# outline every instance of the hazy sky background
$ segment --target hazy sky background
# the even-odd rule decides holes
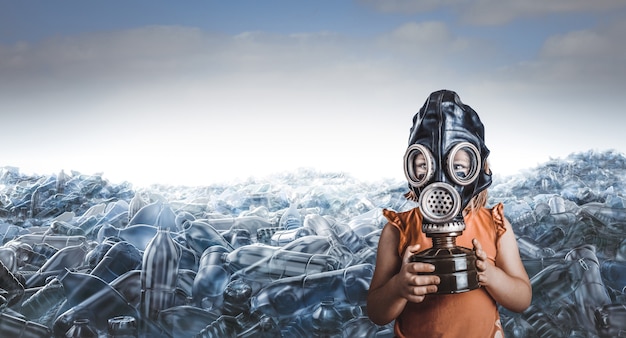
[[[444,88],[454,90],[479,113],[486,129],[486,137],[493,173],[508,175],[575,152],[591,150],[626,150],[626,2],[622,0],[520,0],[428,0],[206,1],[10,1],[0,0],[0,166],[15,166],[26,172],[45,174],[74,170],[86,174],[100,173],[112,182],[128,181],[139,187],[153,183],[199,185],[264,176],[303,167],[349,173],[361,179],[403,178],[402,162],[412,118],[431,92]]]

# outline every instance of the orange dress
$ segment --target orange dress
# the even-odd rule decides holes
[[[403,311],[396,319],[394,330],[397,337],[474,337],[478,338],[495,337],[504,337],[496,302],[491,297],[484,288],[480,288],[457,294],[427,295],[422,303],[408,302]],[[461,236],[457,237],[456,245],[472,249],[471,240],[476,237],[480,242],[490,261],[494,264],[497,251],[497,243],[499,238],[506,230],[504,225],[503,204],[499,203],[493,208],[481,208],[465,216],[466,228]],[[400,232],[400,240],[398,246],[398,254],[402,257],[408,245],[420,244],[422,249],[432,248],[432,240],[421,231],[422,215],[418,207],[408,211],[399,213],[385,209],[383,213],[391,225],[397,228]]]

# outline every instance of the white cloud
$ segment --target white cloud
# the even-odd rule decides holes
[[[626,8],[626,3],[621,0],[598,0],[594,1],[580,0],[528,0],[524,1],[514,0],[480,0],[476,1],[460,0],[451,0],[441,1],[431,0],[425,1],[405,0],[378,1],[374,0],[358,0],[364,5],[385,13],[401,13],[410,14],[427,12],[442,8],[449,8],[460,15],[466,22],[479,25],[501,25],[520,18],[539,17],[552,14],[588,13],[597,12],[604,12]]]
[[[421,1],[409,0],[387,0],[383,1],[373,0],[358,0],[359,3],[385,13],[417,13],[431,11],[440,7],[461,5],[468,2],[466,0],[425,0]]]
[[[467,7],[458,9],[458,11],[464,20],[470,23],[482,25],[498,25],[507,23],[520,18],[540,17],[552,14],[595,13],[599,13],[626,8],[626,3],[620,0],[599,0],[595,1],[577,0],[552,0],[548,1],[538,0],[517,1],[515,0],[481,0],[467,3]]]
[[[547,38],[538,53],[536,59],[510,66],[500,74],[500,80],[504,80],[508,77],[515,81],[531,83],[554,90],[579,90],[582,95],[585,91],[589,95],[606,94],[615,92],[624,86],[624,80],[626,76],[626,48],[624,44],[618,43],[626,33],[626,24],[619,22],[605,24],[601,26],[551,36]]]
[[[606,43],[620,35],[620,24],[555,36],[546,42],[539,59],[497,70],[486,66],[493,60],[507,65],[495,45],[453,33],[445,23],[433,22],[410,22],[368,41],[327,32],[285,35],[251,32],[235,36],[217,35],[186,27],[148,27],[131,30],[50,39],[41,43],[0,46],[0,110],[9,114],[2,122],[6,130],[0,135],[0,143],[13,145],[0,150],[0,157],[6,165],[44,166],[104,173],[119,180],[128,179],[147,184],[157,181],[188,184],[270,173],[307,165],[326,170],[343,170],[371,178],[402,175],[401,159],[412,117],[431,91],[443,88],[457,90],[463,99],[480,113],[487,128],[495,163],[513,148],[517,154],[529,149],[546,151],[581,147],[581,141],[574,139],[566,146],[552,140],[558,135],[584,131],[576,119],[562,121],[558,116],[563,110],[580,117],[584,108],[569,96],[567,86],[578,83],[582,90],[602,91],[602,82],[587,72],[569,74],[567,84],[558,74],[559,65],[591,70],[597,58],[584,48],[593,47],[593,54],[617,54],[617,60],[602,59],[606,77],[611,67],[624,67],[623,47]],[[529,161],[519,156],[499,163],[523,165]],[[610,143],[602,132],[596,145]],[[612,81],[623,84],[623,77],[613,76]],[[582,41],[586,47],[579,48],[575,41]]]
[[[402,43],[415,44],[419,46],[421,45],[433,43],[437,45],[448,45],[452,40],[451,34],[444,22],[425,22],[419,23],[411,22],[403,25],[391,32],[390,36]]]

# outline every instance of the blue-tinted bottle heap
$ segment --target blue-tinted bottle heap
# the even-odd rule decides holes
[[[379,327],[367,319],[366,296],[374,268],[379,234],[386,222],[380,211],[384,208],[402,211],[416,206],[403,198],[406,182],[385,181],[365,183],[341,173],[326,174],[305,169],[260,180],[204,187],[173,187],[157,186],[136,190],[128,183],[113,185],[99,176],[76,173],[42,176],[22,175],[17,168],[0,167],[0,336],[55,337],[393,337],[392,323]],[[520,253],[534,289],[531,307],[519,314],[500,308],[501,320],[507,337],[612,337],[626,331],[626,159],[620,153],[592,151],[574,154],[511,177],[495,179],[490,191],[489,205],[502,202],[516,234]]]

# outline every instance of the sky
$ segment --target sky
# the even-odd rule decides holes
[[[158,1],[0,0],[0,166],[18,167],[22,172],[46,175],[63,171],[100,175],[114,183],[126,181],[138,187],[159,184],[194,186],[254,178],[306,168],[327,172],[344,172],[362,180],[404,179],[402,159],[406,149],[412,118],[432,91],[444,89],[456,90],[462,101],[476,110],[485,126],[490,165],[495,175],[510,175],[583,150],[626,152],[626,37],[626,2],[622,0],[527,0],[419,0],[325,0]]]

